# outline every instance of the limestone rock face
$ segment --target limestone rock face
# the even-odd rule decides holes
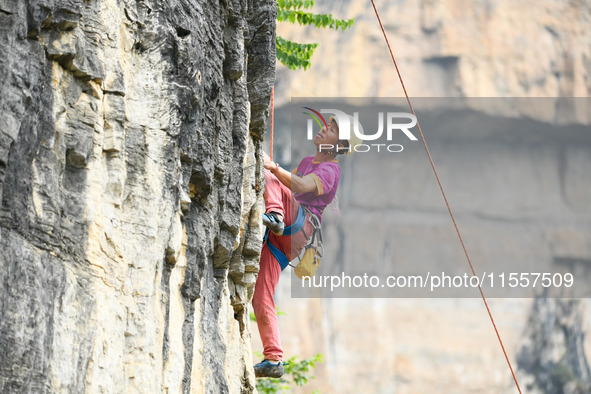
[[[265,129],[275,64],[275,1],[236,0],[217,2],[178,0],[163,2],[148,0],[46,0],[0,1],[0,317],[0,392],[252,392],[254,386],[247,315],[243,312],[252,295],[260,251],[261,169],[258,158]]]

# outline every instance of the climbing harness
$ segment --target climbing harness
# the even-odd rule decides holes
[[[312,233],[310,236],[304,235],[308,241],[304,248],[304,253],[297,257],[300,259],[297,265],[293,266],[287,256],[271,243],[269,237],[270,229],[266,228],[263,243],[266,243],[269,249],[280,265],[282,272],[288,265],[293,268],[296,275],[301,279],[304,277],[312,277],[318,269],[323,252],[322,238],[320,221],[318,217],[300,204],[296,220],[292,225],[285,228],[281,236],[287,236],[295,234],[302,231],[307,219],[311,223]]]
[[[437,171],[426,142],[417,117],[416,125],[431,165],[433,171],[444,199],[455,229],[472,272],[473,276],[477,276],[458,226],[444,190]],[[482,299],[484,303],[495,332],[510,370],[517,388],[520,394],[522,393],[521,389],[500,335],[483,291],[479,284],[478,288]],[[416,114],[412,105],[391,47],[386,33],[374,0],[371,0],[375,13],[390,53],[410,109],[415,118]]]
[[[321,228],[320,221],[316,215],[312,214],[308,216],[313,229],[312,235],[308,238],[309,242],[304,247],[304,252],[300,258],[298,263],[294,268],[294,273],[301,279],[307,278],[308,279],[313,276],[319,267],[323,252],[323,248]]]

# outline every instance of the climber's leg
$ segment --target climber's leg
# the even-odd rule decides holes
[[[265,213],[276,212],[285,220],[285,207],[290,206],[292,198],[292,194],[291,190],[281,183],[269,170],[265,170],[265,190],[263,195],[265,203]]]
[[[263,353],[266,360],[279,361],[283,356],[283,350],[281,344],[277,315],[273,296],[278,283],[281,270],[279,263],[265,243],[261,250],[260,266],[252,302],[257,323],[264,349]],[[264,195],[266,206],[266,212],[277,212],[283,216],[283,220],[287,226],[292,225],[292,218],[295,218],[294,213],[299,206],[293,198],[290,190],[286,187],[273,175],[269,171],[265,171],[266,179],[266,187]],[[271,233],[268,239],[285,254],[289,256],[290,246],[290,236],[277,236]]]
[[[281,267],[266,245],[264,245],[261,252],[260,267],[255,287],[252,303],[260,335],[264,348],[263,353],[266,359],[276,361],[282,360],[283,355],[283,350],[281,344],[277,315],[273,297],[279,278],[281,271]]]

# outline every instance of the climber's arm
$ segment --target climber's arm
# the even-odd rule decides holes
[[[317,192],[317,186],[316,182],[311,174],[309,174],[303,177],[300,177],[278,166],[278,164],[270,160],[267,154],[263,152],[264,158],[264,168],[271,171],[283,185],[289,188],[292,192],[297,193]]]

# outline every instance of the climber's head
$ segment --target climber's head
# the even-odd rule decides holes
[[[328,129],[323,126],[314,138],[313,142],[317,147],[324,146],[328,147],[329,146],[333,147],[338,146],[339,140],[339,130],[337,122],[331,117],[328,123]]]
[[[347,115],[349,119],[349,137],[345,139],[341,139],[339,142],[339,146],[342,143],[344,147],[339,153],[342,154],[350,155],[355,152],[354,148],[358,145],[362,144],[363,140],[357,136],[358,134],[363,135],[364,133],[362,125],[353,117],[349,115]],[[357,124],[357,134],[355,129]],[[333,119],[331,116],[331,121]]]
[[[350,155],[355,151],[354,147],[362,143],[362,139],[358,137],[354,130],[355,120],[352,116],[348,115],[350,132],[348,138],[339,138],[339,126],[335,117],[331,116],[328,125],[328,131],[323,127],[319,132],[314,139],[314,143],[321,152],[337,154],[343,154]],[[363,129],[360,123],[358,121],[358,132],[363,135]]]

